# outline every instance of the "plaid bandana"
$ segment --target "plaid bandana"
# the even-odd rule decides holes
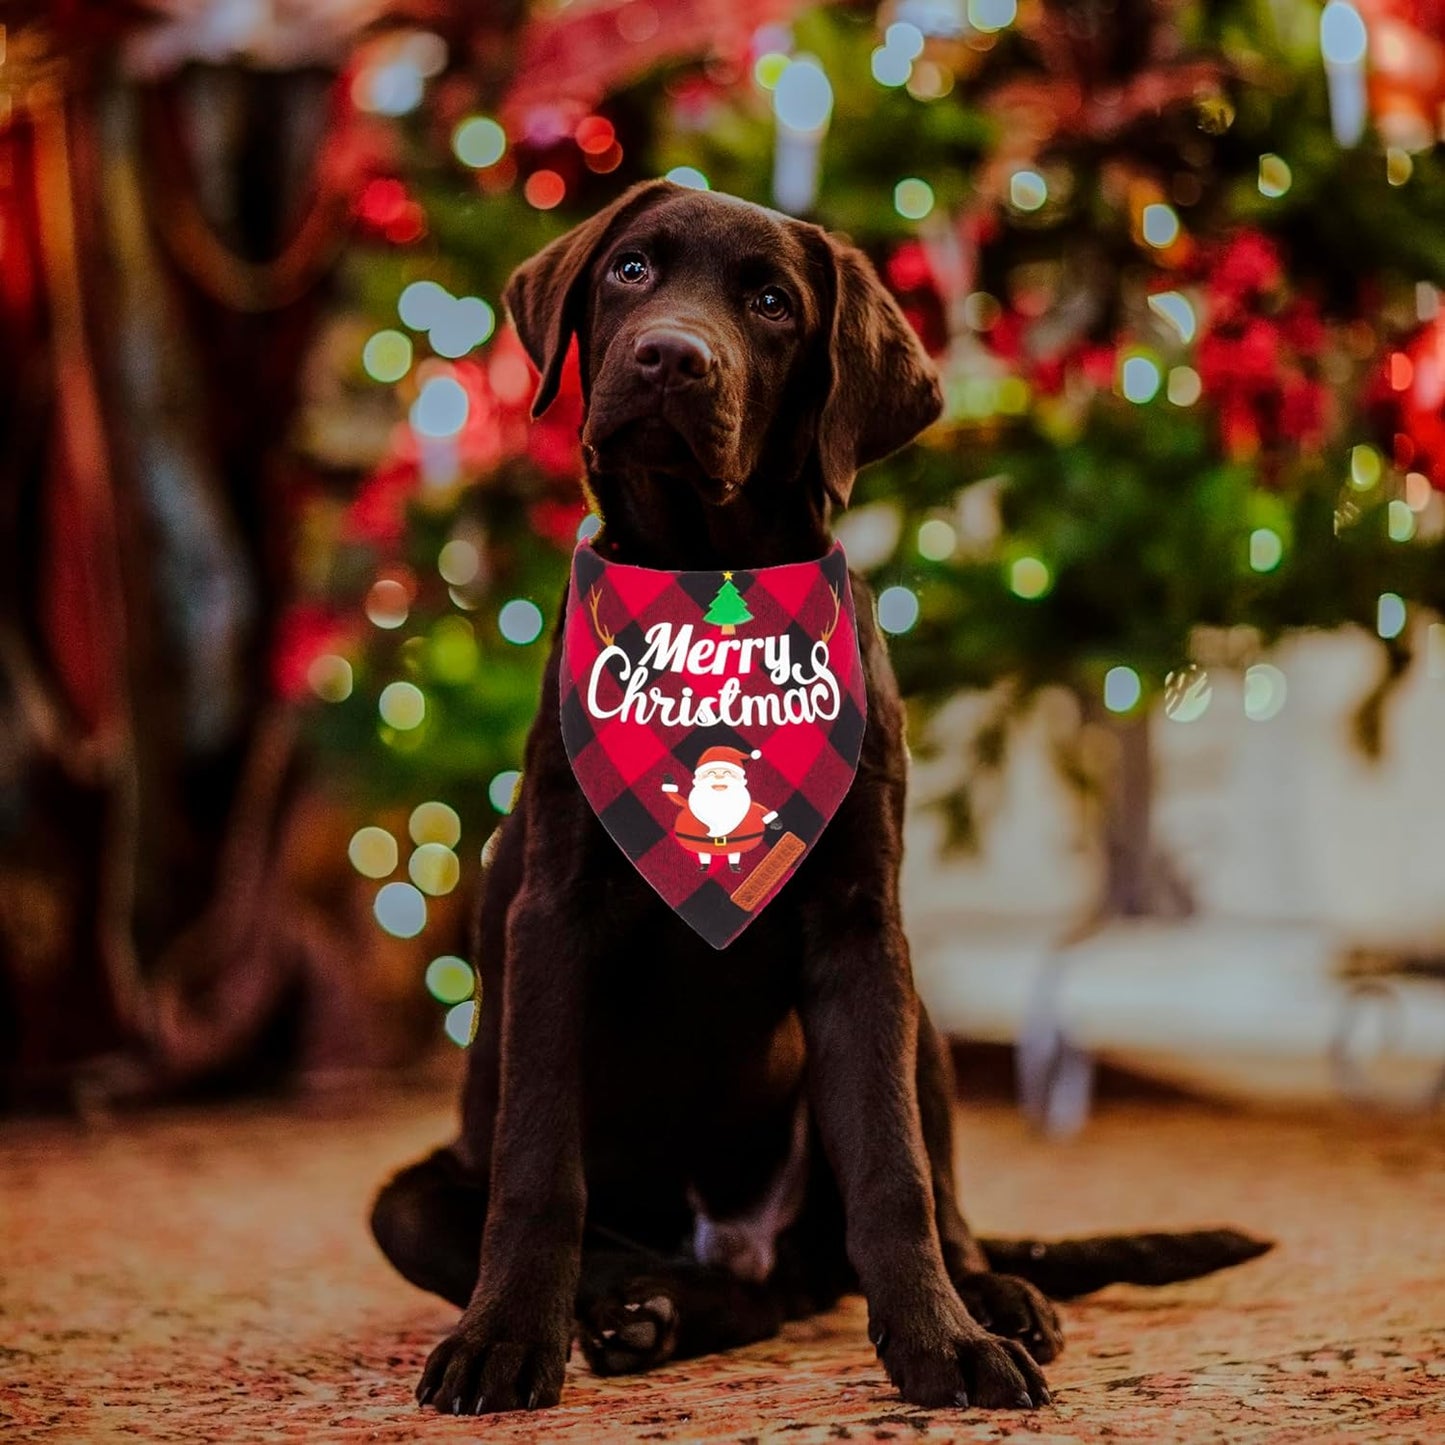
[[[867,699],[846,560],[840,543],[817,561],[752,570],[674,572],[608,562],[585,541],[574,551],[561,666],[561,724],[565,746],[583,792],[609,833],[660,896],[716,949],[730,944],[783,885],[817,840],[853,782],[865,727]]]

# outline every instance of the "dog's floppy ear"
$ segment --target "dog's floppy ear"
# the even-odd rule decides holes
[[[824,487],[839,507],[847,503],[857,469],[897,451],[939,417],[943,406],[938,374],[919,339],[861,251],[820,231],[815,232],[821,242],[825,288],[831,280],[831,313],[827,354],[829,381],[818,423],[818,452]]]
[[[541,415],[555,398],[568,345],[578,325],[584,301],[584,285],[591,262],[615,225],[653,203],[657,197],[674,188],[670,182],[656,180],[637,184],[596,215],[547,245],[513,273],[505,288],[504,301],[526,353],[542,375],[532,408],[533,418]]]

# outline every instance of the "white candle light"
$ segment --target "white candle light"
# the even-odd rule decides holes
[[[1359,11],[1346,0],[1330,0],[1321,13],[1320,44],[1327,76],[1332,128],[1337,144],[1350,147],[1358,143],[1364,132],[1367,112],[1364,62],[1368,46],[1367,29]]]
[[[773,186],[774,202],[784,211],[796,214],[807,212],[816,200],[821,147],[830,119],[833,102],[832,86],[818,62],[810,57],[798,57],[787,66],[773,91],[773,107],[776,123]]]

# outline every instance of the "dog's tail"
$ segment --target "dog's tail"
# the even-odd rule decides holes
[[[1157,1286],[1198,1277],[1257,1258],[1273,1247],[1272,1243],[1230,1228],[1181,1232],[1091,1236],[1052,1242],[1024,1240],[980,1239],[992,1271],[1024,1278],[1051,1299],[1066,1300],[1085,1295],[1114,1283]]]

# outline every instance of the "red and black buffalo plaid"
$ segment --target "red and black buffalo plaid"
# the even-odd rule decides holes
[[[588,800],[611,836],[661,897],[717,949],[728,945],[776,894],[817,840],[853,782],[866,724],[867,698],[846,559],[840,543],[818,561],[749,570],[672,572],[608,562],[584,541],[573,555],[561,672],[561,728],[573,769]],[[688,801],[703,754],[735,767],[718,789],[737,785],[739,770],[753,806],[732,832],[713,835],[699,825]],[[699,792],[701,811],[713,795]],[[786,661],[787,679],[774,681]]]

